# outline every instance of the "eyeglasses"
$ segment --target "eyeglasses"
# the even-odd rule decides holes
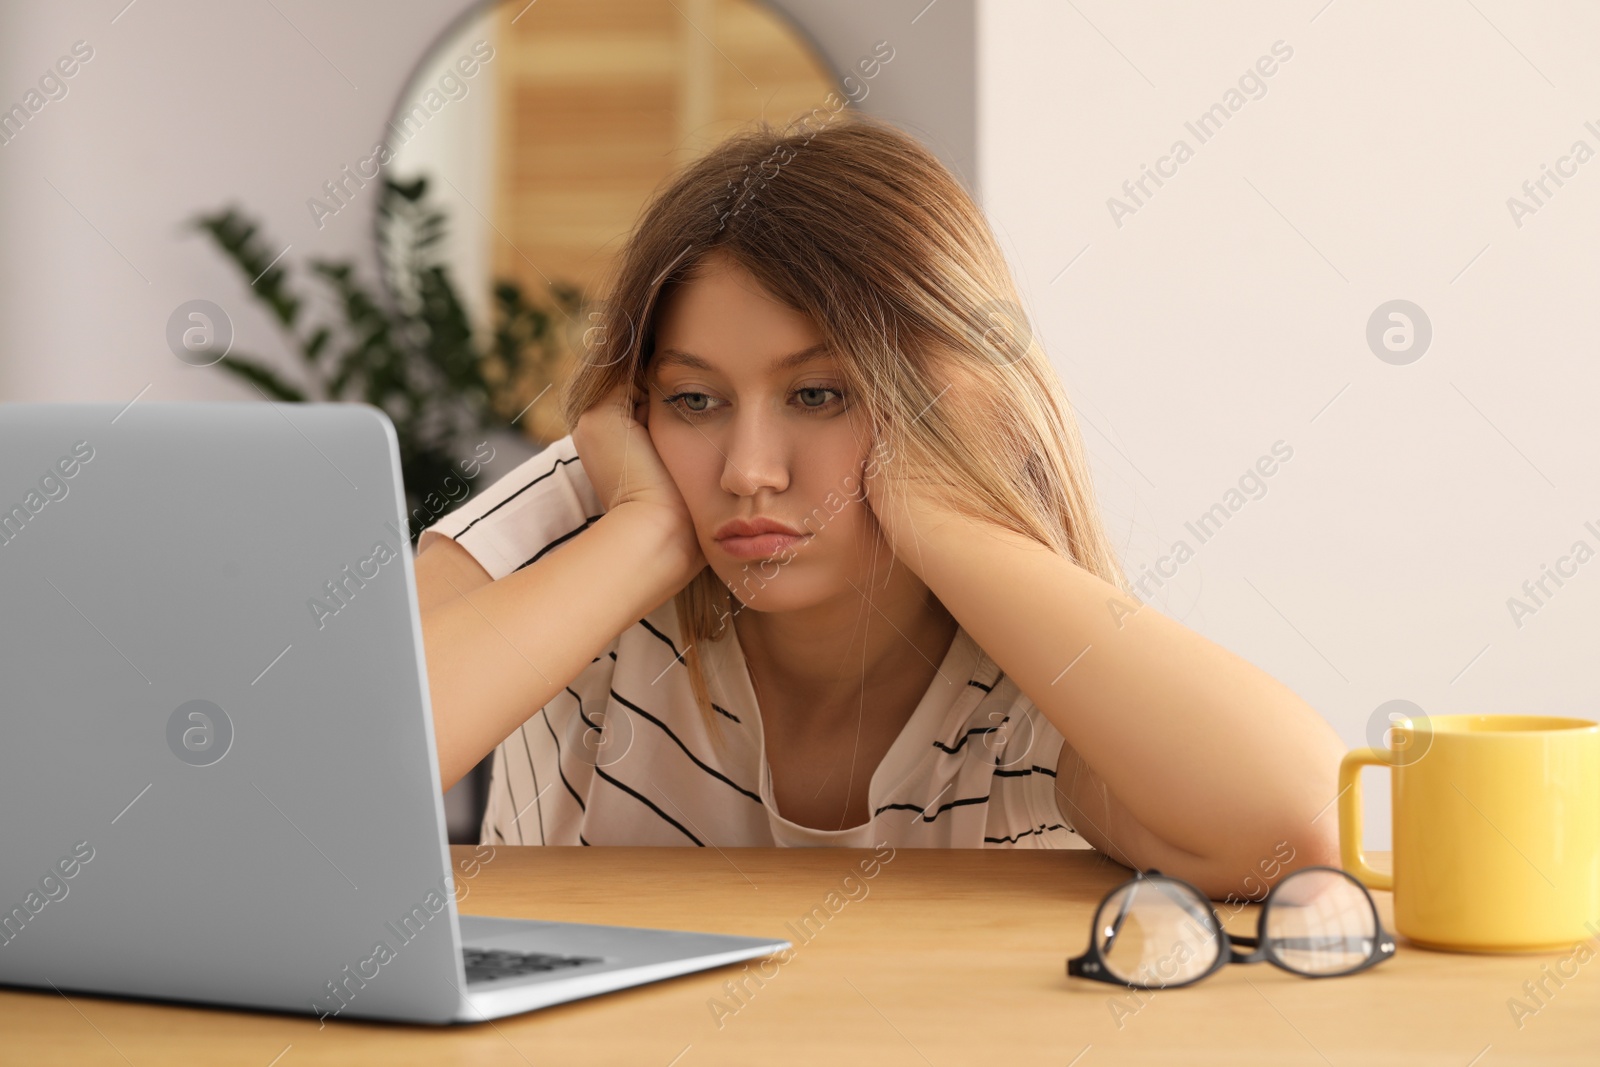
[[[1281,878],[1265,898],[1258,918],[1257,937],[1229,936],[1207,897],[1191,883],[1149,869],[1110,891],[1097,908],[1089,949],[1066,964],[1068,975],[1137,988],[1175,988],[1195,983],[1231,963],[1268,962],[1293,973],[1316,978],[1352,974],[1394,956],[1394,938],[1383,930],[1372,898],[1361,883],[1340,869],[1312,865]]]

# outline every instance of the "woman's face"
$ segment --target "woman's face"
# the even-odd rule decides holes
[[[654,353],[646,376],[650,394],[648,429],[656,448],[686,502],[708,564],[745,605],[763,612],[793,611],[842,595],[860,596],[887,546],[863,497],[861,474],[871,446],[866,420],[853,408],[835,360],[820,347],[823,337],[811,320],[768,295],[754,276],[721,253],[711,253],[696,278],[674,289],[658,311]],[[807,536],[788,544],[720,542],[717,536],[726,522],[770,518]]]

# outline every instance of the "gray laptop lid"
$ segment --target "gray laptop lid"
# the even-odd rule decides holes
[[[0,983],[304,1010],[337,1010],[336,983],[353,1013],[445,1021],[456,1011],[464,981],[396,440],[388,417],[367,404],[0,404]]]

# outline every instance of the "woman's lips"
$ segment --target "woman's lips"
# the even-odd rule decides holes
[[[729,555],[742,559],[766,559],[784,552],[792,546],[807,539],[810,535],[799,536],[773,533],[767,533],[753,536],[733,536],[719,539],[717,543]]]

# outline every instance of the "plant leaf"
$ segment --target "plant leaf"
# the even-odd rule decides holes
[[[270,308],[280,323],[287,328],[293,327],[301,302],[284,285],[286,272],[274,263],[282,251],[268,251],[266,246],[255,239],[257,227],[231,206],[218,213],[196,215],[189,221],[192,227],[208,234],[251,285],[252,292]]]
[[[287,402],[302,402],[307,398],[302,390],[286,382],[264,364],[253,358],[231,354],[214,366],[256,385],[275,399]]]

